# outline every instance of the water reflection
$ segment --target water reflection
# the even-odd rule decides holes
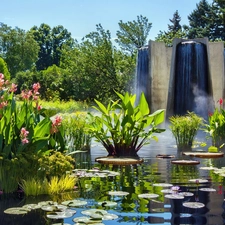
[[[83,216],[82,211],[88,209],[103,209],[118,215],[118,219],[111,221],[102,221],[107,225],[118,223],[126,225],[131,223],[136,225],[145,224],[224,224],[224,177],[216,173],[210,168],[221,167],[225,166],[225,162],[224,158],[210,159],[200,159],[200,165],[186,166],[171,164],[171,158],[159,159],[155,157],[159,152],[155,151],[154,156],[146,157],[143,164],[139,165],[125,166],[117,166],[96,164],[91,166],[95,170],[84,170],[79,174],[91,173],[93,176],[81,176],[78,185],[78,190],[70,196],[51,199],[58,202],[69,199],[78,199],[87,201],[87,205],[79,207],[73,207],[77,212],[73,218],[64,219],[64,223],[74,224],[72,219],[76,217]],[[40,210],[31,212],[24,216],[13,216],[2,213],[6,208],[36,202],[41,200],[30,198],[21,199],[16,196],[12,196],[9,200],[2,198],[0,205],[1,209],[0,224],[10,224],[21,225],[27,224],[31,225],[36,224],[41,225],[52,224],[57,221],[50,220],[46,217],[46,213]],[[178,187],[177,192],[191,193],[194,195],[185,195],[183,199],[173,199],[166,197],[171,188],[168,184]],[[183,204],[188,202],[203,203],[205,206],[201,208],[192,208],[184,207]],[[157,194],[157,197],[140,197],[140,194]],[[117,202],[113,205],[102,204],[105,202]],[[110,195],[109,192],[117,192],[119,195]],[[126,191],[129,195],[123,195]],[[113,170],[113,174],[108,172]]]

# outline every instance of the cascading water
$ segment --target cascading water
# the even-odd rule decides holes
[[[140,95],[143,91],[146,97],[148,90],[148,85],[147,85],[149,82],[149,54],[148,47],[142,47],[144,48],[140,48],[138,52],[137,63],[136,79],[135,84],[135,92],[137,96],[137,98],[138,100]]]
[[[187,111],[194,112],[206,118],[211,108],[211,103],[210,96],[212,96],[209,75],[208,61],[207,50],[205,44],[200,43],[193,41],[185,41],[177,45],[176,51],[174,83],[174,105],[173,110],[175,115],[183,115],[187,113]]]

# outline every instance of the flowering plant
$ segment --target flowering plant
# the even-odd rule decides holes
[[[6,159],[11,159],[17,157],[21,153],[26,150],[30,150],[36,152],[40,150],[45,150],[52,149],[59,143],[62,148],[64,148],[62,139],[63,135],[63,131],[60,127],[61,121],[59,116],[52,121],[49,117],[40,118],[43,113],[44,109],[42,109],[38,102],[39,96],[39,92],[40,84],[38,83],[33,84],[32,90],[24,91],[21,92],[21,96],[23,101],[22,104],[17,104],[15,96],[15,92],[17,88],[17,84],[12,84],[10,85],[8,81],[4,79],[4,75],[0,73],[0,156]]]
[[[213,113],[209,113],[208,122],[208,124],[206,124],[206,128],[205,130],[209,135],[212,139],[212,142],[213,146],[219,147],[223,147],[220,145],[224,145],[225,137],[225,111],[222,106],[223,106],[223,100],[221,97],[218,101],[220,107],[215,109]]]

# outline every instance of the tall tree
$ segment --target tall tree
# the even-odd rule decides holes
[[[7,64],[9,71],[11,75],[11,78],[15,78],[16,73],[20,71],[23,71],[31,69],[34,65],[38,58],[38,54],[39,48],[32,34],[33,33],[27,32],[17,27],[13,29],[2,23],[0,25],[0,56],[4,59]]]
[[[152,23],[149,23],[147,17],[140,15],[141,16],[137,16],[137,20],[130,21],[126,22],[126,23],[121,20],[120,19],[119,25],[119,29],[116,34],[117,35],[117,39],[115,40],[119,45],[122,49],[132,54],[134,54],[135,53],[137,49],[143,47],[147,42],[147,38],[150,30],[152,26]]]
[[[200,38],[207,37],[211,40],[213,40],[215,39],[213,34],[212,33],[213,30],[215,25],[213,21],[217,16],[216,17],[215,11],[212,10],[212,6],[205,0],[201,0],[197,5],[196,3],[196,9],[192,11],[192,12],[188,17],[189,22],[188,31],[188,38],[192,39],[196,38]]]
[[[115,69],[114,65],[113,50],[113,46],[111,40],[111,35],[108,30],[104,30],[100,23],[96,27],[96,31],[92,32],[85,36],[81,43],[76,46],[73,50],[68,51],[67,49],[64,51],[62,64],[60,65],[64,68],[68,68],[70,74],[72,74],[68,82],[74,84],[75,98],[77,100],[85,100],[87,99],[92,100],[95,98],[102,99],[108,99],[115,95],[114,90],[118,90],[118,83]]]
[[[160,32],[156,38],[156,39],[154,40],[163,42],[167,45],[165,46],[172,46],[172,41],[173,43],[174,38],[185,38],[186,36],[186,30],[182,28],[181,23],[180,25],[181,18],[177,9],[173,15],[173,18],[168,20],[173,24],[168,24],[168,31],[161,31],[160,29]]]
[[[169,25],[171,24],[168,24],[168,30],[169,32],[173,32],[175,33],[182,29],[182,26],[180,24],[181,18],[178,12],[178,11],[177,9],[173,15],[173,18],[168,20],[173,24]]]
[[[214,12],[212,19],[212,32],[213,40],[221,40],[225,41],[225,1],[223,0],[213,0],[212,6],[213,14]]]
[[[46,69],[54,64],[57,66],[61,65],[60,64],[60,60],[62,47],[64,45],[73,46],[73,38],[71,37],[71,33],[69,33],[62,25],[51,28],[49,25],[43,23],[39,27],[35,26],[31,28],[31,32],[33,33],[35,39],[40,47],[39,56],[38,60],[36,64],[37,70],[42,70]]]

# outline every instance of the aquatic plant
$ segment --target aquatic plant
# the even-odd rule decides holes
[[[169,118],[170,124],[169,128],[170,128],[172,133],[175,138],[178,150],[190,150],[192,146],[194,139],[197,134],[198,130],[203,126],[203,118],[197,115],[193,112],[188,112],[187,114],[182,116],[178,115],[172,116]]]
[[[98,113],[97,114],[89,113],[90,117],[90,122],[89,129],[90,133],[96,140],[102,144],[107,151],[109,156],[113,156],[118,157],[123,156],[127,156],[138,157],[137,153],[145,144],[149,144],[151,138],[157,140],[158,140],[154,133],[159,133],[164,131],[166,129],[161,129],[156,127],[164,121],[164,110],[162,109],[158,110],[151,114],[150,115],[150,110],[144,94],[144,93],[141,94],[139,102],[136,104],[136,94],[130,94],[127,92],[123,95],[117,92],[116,93],[119,98],[117,101],[109,102],[107,106],[105,106],[97,100],[95,100],[97,106],[94,106]]]
[[[208,119],[208,123],[205,124],[205,128],[204,130],[212,140],[212,145],[219,148],[223,147],[223,146],[225,143],[225,111],[222,106],[223,106],[223,100],[221,97],[218,101],[219,105],[219,108],[216,108],[213,113],[209,113]]]

